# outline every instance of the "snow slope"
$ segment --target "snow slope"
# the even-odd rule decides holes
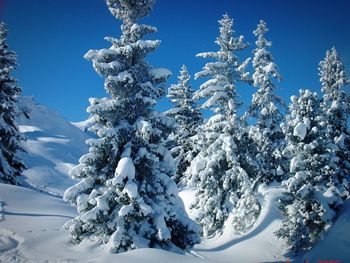
[[[25,146],[28,152],[26,159],[29,168],[22,179],[25,187],[0,184],[0,262],[104,262],[129,263],[168,262],[175,263],[186,262],[216,262],[231,263],[286,262],[288,257],[286,244],[281,240],[277,239],[273,234],[279,227],[281,223],[281,217],[278,207],[278,201],[283,191],[278,184],[262,190],[261,200],[263,204],[262,212],[252,230],[241,236],[235,236],[232,232],[229,218],[223,236],[205,240],[190,253],[185,255],[177,254],[156,249],[142,249],[120,254],[110,254],[104,246],[97,245],[92,241],[86,241],[78,245],[71,244],[67,233],[62,227],[65,222],[76,215],[76,209],[63,201],[61,196],[64,190],[75,182],[67,174],[68,169],[78,162],[78,158],[87,151],[84,141],[88,135],[62,118],[55,112],[42,105],[35,105],[31,99],[23,99],[23,105],[30,109],[32,117],[31,121],[23,118],[19,121],[20,128],[28,138]],[[297,262],[302,262],[306,259],[311,263],[317,263],[317,260],[337,260],[341,263],[350,262],[350,200],[345,203],[344,211],[324,238],[310,251],[303,256],[293,260]],[[187,210],[194,197],[194,189],[185,189],[180,193]]]
[[[28,167],[24,172],[24,177],[22,178],[22,183],[30,185],[40,190],[49,192],[55,195],[62,196],[65,189],[74,184],[74,180],[67,175],[69,169],[73,167],[78,161],[81,155],[88,151],[84,141],[89,138],[88,135],[78,128],[65,120],[56,112],[43,105],[38,105],[30,98],[23,97],[20,100],[21,107],[29,111],[30,119],[23,116],[18,119],[18,123],[20,130],[27,138],[24,149],[25,148],[28,154],[24,154],[23,156]]]

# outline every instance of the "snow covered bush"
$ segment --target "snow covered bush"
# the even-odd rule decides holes
[[[65,225],[73,240],[78,243],[87,237],[107,245],[111,252],[116,253],[138,248],[149,247],[177,250],[190,248],[199,241],[200,227],[187,216],[176,185],[170,177],[174,175],[174,164],[170,153],[164,146],[164,140],[171,132],[173,124],[169,118],[154,110],[154,106],[164,91],[164,83],[171,74],[168,70],[153,68],[145,61],[145,57],[159,46],[160,40],[143,40],[143,37],[150,33],[156,32],[156,27],[136,23],[137,20],[149,14],[155,2],[154,0],[107,0],[107,4],[112,14],[123,22],[121,27],[122,35],[120,39],[109,37],[105,39],[112,43],[111,48],[99,50],[91,50],[85,55],[86,59],[91,60],[97,73],[105,78],[105,88],[109,97],[98,99],[90,99],[89,111],[93,124],[91,129],[98,137],[87,142],[90,147],[89,153],[81,157],[78,165],[69,172],[72,177],[82,180],[78,183],[65,191],[64,198],[77,206],[79,215]]]
[[[289,112],[284,123],[282,124],[282,128],[286,136],[287,146],[282,152],[290,161],[289,172],[290,178],[283,183],[285,190],[284,197],[281,201],[281,207],[284,218],[281,229],[276,232],[277,237],[285,238],[291,247],[292,251],[297,252],[309,249],[320,237],[323,232],[331,225],[336,213],[342,204],[342,198],[345,189],[337,188],[338,175],[337,172],[338,169],[336,152],[337,146],[328,136],[328,127],[320,106],[320,101],[316,93],[313,93],[308,90],[300,90],[300,98],[293,96]]]
[[[282,99],[275,94],[275,85],[276,81],[280,81],[281,77],[272,55],[268,49],[272,46],[272,42],[265,39],[265,34],[269,31],[265,22],[261,20],[253,34],[257,37],[256,43],[256,47],[254,51],[253,66],[254,70],[253,77],[253,84],[258,90],[253,96],[252,102],[245,117],[253,117],[257,122],[250,127],[249,136],[252,139],[256,154],[255,159],[258,167],[256,176],[258,181],[263,182],[270,182],[274,180],[281,181],[284,171],[284,160],[281,153],[283,148],[284,140],[284,136],[280,126],[283,120],[283,116],[279,109],[285,104]]]
[[[220,35],[216,41],[220,48],[218,52],[207,52],[198,54],[197,56],[214,60],[205,65],[202,70],[195,75],[196,78],[204,77],[209,79],[201,85],[199,90],[195,94],[195,99],[205,99],[202,108],[211,110],[216,114],[207,121],[198,137],[202,149],[192,162],[185,175],[190,184],[198,187],[195,200],[191,207],[196,219],[203,227],[203,236],[208,237],[220,233],[225,222],[243,193],[240,185],[251,184],[246,172],[241,166],[237,154],[239,150],[237,146],[244,128],[241,118],[237,116],[237,111],[241,104],[238,100],[236,85],[238,81],[248,81],[248,76],[245,70],[249,60],[240,63],[236,53],[248,47],[242,36],[237,38],[233,37],[233,21],[227,14],[220,21]]]
[[[175,145],[171,148],[171,152],[177,167],[174,179],[177,184],[179,184],[186,170],[189,166],[194,157],[198,154],[199,148],[195,138],[196,135],[199,128],[203,122],[203,118],[201,113],[194,101],[193,96],[194,91],[189,82],[190,76],[185,65],[183,65],[180,71],[179,80],[178,84],[173,85],[169,88],[167,97],[170,99],[174,106],[166,112],[167,116],[174,118],[177,124],[175,131],[171,135],[171,139]],[[182,182],[182,184],[186,184],[186,182]]]
[[[327,126],[329,130],[329,135],[332,140],[337,146],[336,155],[339,158],[337,163],[339,167],[338,171],[340,180],[339,182],[345,187],[348,192],[350,191],[350,133],[348,124],[348,120],[350,111],[350,97],[345,92],[344,88],[350,81],[346,75],[344,66],[335,48],[330,51],[327,51],[325,59],[320,62],[319,73],[321,84],[321,89],[323,93],[322,108],[325,115]],[[345,196],[348,197],[349,193]]]
[[[9,51],[7,43],[6,44],[7,30],[4,23],[0,23],[0,183],[16,184],[16,177],[21,175],[22,172],[25,167],[24,163],[19,154],[24,151],[22,144],[23,140],[25,139],[21,133],[20,133],[15,120],[19,113],[17,102],[17,99],[21,92],[21,88],[17,86],[17,81],[10,75],[17,65],[17,59],[16,55],[13,51]]]

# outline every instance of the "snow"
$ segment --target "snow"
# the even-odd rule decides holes
[[[276,71],[277,67],[277,65],[273,62],[268,63],[264,68],[264,71],[267,73],[274,73]]]
[[[31,118],[29,120],[22,115],[18,120],[19,130],[28,138],[24,145],[24,149],[29,153],[22,155],[28,168],[24,172],[24,176],[20,178],[22,183],[36,188],[41,191],[49,192],[55,195],[62,196],[66,189],[76,182],[68,175],[68,171],[76,164],[81,156],[88,151],[85,142],[90,136],[64,119],[56,112],[43,105],[37,104],[31,98],[21,97],[19,102],[21,106],[29,110]],[[45,173],[47,176],[40,176]]]
[[[232,213],[227,221],[222,235],[207,239],[203,239],[201,244],[197,245],[190,253],[178,254],[158,249],[143,248],[121,254],[110,254],[108,245],[99,245],[94,241],[87,240],[78,245],[71,244],[68,232],[62,227],[66,222],[77,215],[76,208],[64,202],[60,196],[54,196],[42,190],[38,182],[46,182],[54,179],[55,185],[49,186],[52,191],[65,188],[67,184],[70,186],[76,183],[67,176],[55,178],[48,171],[54,171],[58,164],[65,164],[65,156],[68,148],[62,146],[59,141],[55,155],[56,159],[44,155],[49,151],[43,153],[42,158],[38,159],[37,152],[28,151],[27,162],[31,165],[35,164],[37,181],[26,176],[22,182],[31,182],[31,189],[18,186],[0,184],[0,212],[4,218],[0,220],[0,262],[117,262],[143,263],[166,262],[178,263],[237,262],[286,262],[288,256],[286,245],[283,240],[277,239],[273,233],[281,226],[281,215],[278,208],[283,189],[279,184],[258,186],[261,194],[262,212],[251,230],[243,235],[234,235],[231,223]],[[303,256],[295,258],[295,262],[304,262],[305,258],[311,262],[315,262],[320,259],[332,259],[347,263],[350,258],[350,237],[349,233],[350,225],[350,199],[344,202],[344,210],[329,231],[315,247]],[[22,129],[30,136],[31,144],[35,146],[49,143],[37,139],[41,137],[30,133],[46,132],[48,137],[54,138],[52,131],[62,129],[59,138],[68,138],[73,134],[85,136],[80,130],[66,128],[71,127],[70,123],[60,123],[64,126],[49,128],[38,114],[34,119],[21,124]],[[189,214],[189,205],[193,202],[195,189],[187,188],[179,193]],[[127,174],[128,178],[132,178],[132,164],[126,156],[119,166],[118,174]],[[148,215],[153,209],[144,202],[140,202],[140,212]],[[162,216],[159,215],[158,229],[160,237],[166,238],[167,234],[162,227]],[[72,145],[84,145],[79,136],[72,136]],[[119,212],[127,214],[133,207],[127,206]],[[333,198],[330,190],[323,195],[325,199]],[[132,184],[124,189],[128,189],[128,194],[133,195]],[[141,247],[145,245],[142,239],[134,243]],[[54,126],[57,120],[51,115],[49,119]],[[47,110],[42,108],[43,116],[50,115]],[[78,158],[71,159],[74,164],[78,162]],[[104,200],[99,200],[101,207]]]
[[[311,122],[309,118],[305,118],[304,120],[304,124],[308,127],[306,128],[309,129],[311,128]]]
[[[118,254],[112,254],[108,252],[108,245],[97,245],[92,241],[85,241],[78,245],[70,244],[68,234],[62,227],[65,222],[76,215],[75,208],[64,202],[59,198],[48,195],[44,193],[16,186],[0,184],[0,192],[6,205],[5,220],[0,222],[0,262],[114,262],[118,263],[127,262],[133,263],[140,262],[171,262],[176,263],[189,262],[193,263],[220,262],[226,263],[239,262],[286,262],[286,246],[283,241],[276,238],[273,234],[279,227],[281,223],[281,216],[278,207],[278,201],[282,194],[283,189],[277,185],[269,187],[264,198],[262,212],[252,230],[242,236],[234,235],[230,223],[226,224],[223,236],[202,240],[202,244],[196,246],[192,252],[185,255],[177,254],[158,249],[150,249],[146,248]],[[344,211],[324,239],[302,258],[314,263],[318,258],[326,259],[334,258],[346,262],[350,257],[350,253],[348,249],[350,242],[348,231],[350,227],[350,201],[347,201]],[[194,189],[187,189],[179,193],[187,208],[194,196]],[[163,233],[161,219],[159,217],[159,233],[164,239],[167,233]],[[133,208],[128,206],[119,211],[125,213]],[[148,208],[143,208],[146,212]]]
[[[156,80],[165,79],[169,78],[172,74],[171,71],[165,68],[154,68],[150,70],[150,73],[153,78],[154,79]]]
[[[206,165],[206,160],[204,159],[197,159],[196,158],[194,167],[195,169],[195,173],[198,174],[201,170],[205,169]]]
[[[276,171],[276,173],[278,176],[282,176],[284,173],[283,168],[280,166],[279,166]]]
[[[335,138],[335,142],[337,146],[338,145],[340,147],[344,147],[344,142],[346,138],[346,136],[343,132],[340,136]]]
[[[65,191],[64,196],[64,200],[69,200],[76,196],[80,191],[84,191],[91,188],[93,186],[93,182],[92,179],[88,178],[85,178],[78,183],[70,187]]]
[[[132,199],[136,199],[134,198],[138,197],[138,189],[137,185],[133,182],[128,181],[125,186],[123,191]]]
[[[5,220],[0,222],[0,262],[45,262],[49,263],[60,262],[94,262],[103,263],[114,262],[119,263],[128,262],[132,263],[143,262],[147,263],[162,262],[172,262],[176,263],[189,262],[200,262],[205,263],[210,261],[197,258],[191,255],[185,255],[177,254],[158,249],[141,249],[119,254],[111,254],[108,250],[107,245],[97,245],[92,241],[85,241],[78,245],[71,245],[68,234],[62,227],[65,222],[76,215],[75,208],[62,201],[62,199],[22,187],[0,184],[0,192],[7,207],[5,214]]]
[[[232,228],[231,223],[232,213],[227,222],[222,235],[211,239],[203,240],[201,244],[197,245],[194,250],[198,256],[212,261],[213,262],[285,262],[286,259],[284,255],[286,247],[283,241],[277,239],[273,234],[279,227],[281,223],[281,216],[278,207],[278,200],[281,196],[283,190],[278,186],[272,186],[267,192],[264,201],[263,208],[259,217],[254,226],[250,231],[243,235],[235,235]],[[186,196],[190,196],[190,194],[185,192]],[[181,193],[180,197],[184,197]]]
[[[296,171],[299,168],[297,167],[302,167],[303,165],[303,160],[299,158],[301,157],[297,156],[295,158],[294,156],[291,160],[290,165],[290,172],[292,172],[292,173]]]
[[[333,186],[331,187],[329,187],[326,192],[323,193],[323,195],[326,199],[328,203],[328,204],[332,204],[338,200],[337,195],[336,197],[335,192],[338,190]]]
[[[134,80],[132,76],[129,72],[125,71],[122,72],[121,72],[116,76],[108,76],[108,79],[111,80],[115,81],[116,82],[126,82],[130,84],[131,84],[135,81]]]
[[[147,122],[148,121],[140,120],[142,121],[138,121],[136,124],[137,129],[143,134],[145,134],[151,131],[152,130],[152,126],[151,123]]]
[[[126,205],[122,206],[118,213],[119,216],[123,217],[127,215],[134,209],[133,205]]]
[[[320,241],[312,250],[308,252],[298,260],[303,263],[306,259],[310,262],[316,262],[320,260],[331,260],[342,263],[349,262],[350,258],[350,253],[349,249],[350,245],[350,230],[350,200],[346,200],[342,213],[331,228],[329,232],[324,239]]]
[[[295,127],[293,132],[293,136],[296,136],[300,138],[300,140],[304,140],[305,137],[307,133],[307,125],[304,123],[298,123]]]
[[[309,192],[309,187],[306,185],[302,186],[297,192],[298,196],[299,194],[301,198],[305,198],[305,197]]]
[[[125,178],[127,178],[130,183],[130,180],[134,179],[135,175],[135,168],[133,164],[132,159],[129,157],[124,157],[120,159],[120,160],[115,171],[115,177],[112,182],[114,186],[115,185],[122,185]],[[135,190],[135,188],[131,186],[129,190],[131,191]]]

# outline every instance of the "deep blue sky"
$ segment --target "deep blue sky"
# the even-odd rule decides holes
[[[242,59],[249,55],[254,45],[254,38],[252,32],[260,19],[264,19],[270,29],[267,38],[273,41],[272,52],[284,78],[283,82],[279,85],[278,93],[288,101],[290,96],[298,93],[299,88],[307,88],[318,91],[319,87],[317,72],[318,62],[325,56],[325,51],[333,46],[337,48],[346,65],[348,74],[350,69],[350,0],[345,0],[227,0],[158,0],[153,13],[142,22],[156,26],[159,32],[148,38],[163,40],[158,51],[151,55],[149,59],[153,66],[170,68],[174,75],[169,84],[175,82],[180,67],[185,62],[192,74],[200,70],[206,60],[194,56],[198,52],[218,50],[214,42],[218,34],[218,20],[226,12],[234,18],[234,28],[237,34],[243,34],[252,47],[242,54]],[[16,51],[20,65],[15,74],[23,90],[24,95],[33,95],[37,102],[45,104],[57,110],[68,120],[77,121],[88,118],[86,111],[89,97],[106,97],[103,86],[103,80],[94,71],[90,62],[83,59],[83,55],[90,49],[108,48],[110,44],[102,39],[106,36],[120,36],[120,22],[110,14],[103,0],[0,0],[0,19],[7,23],[9,30],[8,41],[12,50]],[[244,87],[238,90],[247,106],[254,88]],[[164,99],[158,107],[165,110],[169,105]],[[193,86],[198,87],[201,81],[193,81]]]

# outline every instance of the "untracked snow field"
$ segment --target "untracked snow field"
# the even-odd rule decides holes
[[[164,262],[172,263],[193,262],[217,262],[238,263],[285,262],[289,259],[296,262],[303,262],[307,259],[309,263],[315,263],[319,260],[338,260],[338,263],[350,263],[350,201],[346,201],[344,211],[321,241],[310,251],[303,256],[292,259],[283,240],[277,239],[273,234],[279,227],[281,223],[281,216],[278,206],[278,201],[282,194],[282,188],[277,184],[261,190],[261,201],[263,205],[261,214],[254,226],[250,231],[240,236],[233,235],[230,218],[228,219],[223,235],[209,239],[205,239],[190,252],[183,254],[177,254],[158,249],[141,249],[119,254],[111,254],[105,246],[97,244],[93,241],[85,241],[78,245],[71,244],[69,235],[63,228],[64,223],[77,215],[76,209],[62,200],[63,191],[76,182],[68,176],[68,170],[78,163],[79,157],[87,151],[84,141],[88,138],[88,134],[81,129],[64,120],[55,112],[42,105],[35,105],[31,100],[24,100],[25,106],[31,110],[32,120],[19,119],[20,130],[28,137],[25,147],[28,153],[25,157],[28,168],[21,179],[22,186],[15,186],[0,184],[0,263],[15,262],[101,262],[132,263],[141,262],[145,263]],[[185,189],[179,193],[188,211],[194,196],[194,189]]]

